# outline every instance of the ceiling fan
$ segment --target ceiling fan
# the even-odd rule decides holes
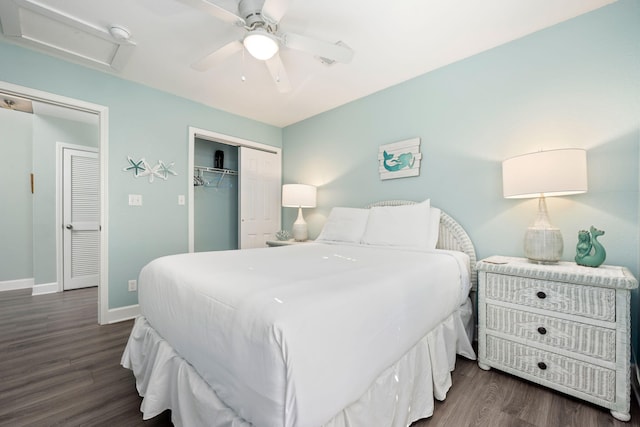
[[[340,41],[334,44],[297,34],[279,31],[278,24],[286,12],[292,0],[239,0],[237,14],[207,0],[181,0],[182,2],[211,15],[225,22],[235,25],[244,29],[245,33],[241,40],[235,40],[225,45],[192,64],[192,68],[201,71],[205,71],[217,65],[244,48],[256,59],[264,61],[277,87],[280,92],[290,92],[291,86],[286,71],[279,55],[280,48],[284,47],[306,52],[318,57],[322,62],[329,64],[336,62],[349,63],[354,55],[353,50]]]

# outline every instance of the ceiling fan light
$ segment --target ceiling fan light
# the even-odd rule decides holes
[[[244,38],[243,43],[245,47],[253,57],[259,60],[267,60],[274,56],[278,52],[279,48],[278,41],[264,30],[255,30],[251,32]]]

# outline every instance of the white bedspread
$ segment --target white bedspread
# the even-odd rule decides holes
[[[168,341],[176,352],[190,363],[221,400],[243,418],[256,426],[314,427],[325,424],[344,408],[359,399],[385,369],[393,365],[426,334],[452,314],[465,300],[469,291],[468,260],[463,253],[445,251],[417,252],[355,246],[305,244],[287,247],[177,255],[157,259],[143,269],[139,279],[139,298],[142,314],[157,332]]]

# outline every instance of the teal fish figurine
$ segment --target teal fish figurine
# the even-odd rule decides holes
[[[582,230],[578,231],[578,242],[576,246],[576,253],[575,260],[578,265],[597,268],[606,260],[606,250],[598,240],[599,237],[605,234],[604,231],[596,229],[595,227],[591,226],[590,231]]]

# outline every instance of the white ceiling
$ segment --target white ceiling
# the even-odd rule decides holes
[[[331,42],[343,41],[356,52],[350,64],[325,65],[307,53],[283,48],[280,54],[294,90],[284,94],[278,92],[265,65],[246,54],[238,53],[216,68],[200,73],[189,65],[243,34],[239,29],[176,0],[0,0],[0,18],[5,40],[47,52],[52,50],[42,45],[49,40],[79,45],[78,28],[84,31],[87,39],[96,41],[96,56],[112,53],[113,63],[96,63],[56,50],[52,54],[226,111],[280,127],[291,124],[441,67],[606,5],[615,0],[348,0],[294,0],[279,25],[279,29]],[[108,28],[115,24],[126,28],[131,32],[130,45],[121,45],[109,38]],[[34,31],[44,40],[36,44],[23,37],[7,36],[17,28],[23,32]],[[224,7],[237,13],[237,2],[233,0],[209,0]],[[59,24],[75,26],[75,36],[67,37]],[[88,43],[81,47],[89,58],[93,44]],[[30,15],[37,17],[33,22],[16,23]],[[43,20],[53,18],[57,25],[47,25]]]

